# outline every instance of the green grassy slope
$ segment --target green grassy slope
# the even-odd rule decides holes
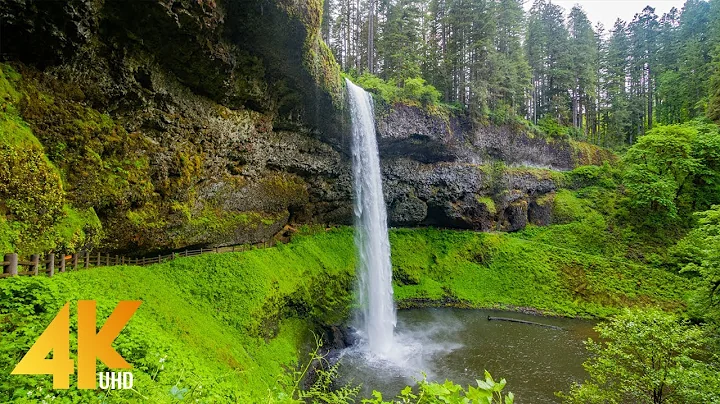
[[[84,402],[98,393],[73,390],[62,392],[48,390],[52,380],[46,376],[9,376],[11,370],[67,300],[96,299],[101,323],[120,300],[140,300],[144,302],[116,342],[117,349],[134,367],[136,391],[112,393],[108,401],[115,402],[173,402],[178,395],[206,402],[267,402],[286,391],[287,369],[296,364],[314,323],[336,323],[346,318],[351,305],[355,262],[353,231],[349,227],[296,237],[290,244],[268,249],[185,258],[149,267],[112,267],[60,274],[56,276],[0,280],[0,402],[23,399],[33,403],[49,394],[73,402]],[[396,297],[401,306],[424,304],[448,304],[475,307],[533,307],[543,311],[567,315],[606,316],[623,306],[652,304],[672,308],[682,306],[685,280],[670,273],[624,262],[581,253],[508,235],[426,229],[414,230],[392,230],[391,235]]]
[[[396,282],[395,295],[401,306],[440,302],[469,307],[527,307],[554,314],[585,317],[603,317],[616,313],[620,307],[654,305],[673,309],[683,307],[688,284],[686,280],[671,273],[617,259],[610,259],[544,243],[521,239],[510,235],[425,229],[419,230],[403,229],[390,233]]]
[[[298,362],[298,350],[308,341],[312,323],[320,319],[331,322],[343,318],[347,311],[354,267],[352,233],[346,230],[301,238],[289,245],[271,249],[178,259],[167,263],[145,267],[110,267],[57,275],[51,279],[43,277],[10,279],[0,281],[0,332],[3,342],[0,346],[0,402],[24,399],[34,403],[48,394],[77,402],[87,402],[96,392],[65,391],[49,391],[52,378],[44,376],[9,376],[10,371],[67,300],[90,299],[98,301],[98,316],[100,325],[120,300],[143,300],[142,305],[116,342],[117,351],[134,365],[135,392],[129,391],[111,394],[111,402],[139,401],[174,402],[172,388],[205,402],[263,402],[282,393],[287,368]]]

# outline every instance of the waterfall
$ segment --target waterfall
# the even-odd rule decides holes
[[[392,287],[392,274],[387,224],[387,216],[383,193],[378,149],[376,137],[373,107],[371,96],[361,88],[346,80],[348,90],[352,123],[352,156],[354,189],[355,239],[359,257],[358,266],[360,303],[362,308],[361,319],[361,329],[365,334],[370,352],[376,354],[388,354],[392,350],[396,317]]]

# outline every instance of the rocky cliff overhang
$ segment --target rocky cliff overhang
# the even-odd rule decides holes
[[[93,0],[43,1],[25,0],[2,0],[0,29],[2,60],[20,60],[43,69],[74,62],[86,52],[113,54],[116,58],[139,49],[147,53],[194,92],[232,109],[245,108],[272,114],[279,125],[312,127],[333,143],[340,146],[344,122],[341,113],[343,91],[339,68],[319,36],[322,3],[308,2],[242,0],[153,0],[147,1]],[[123,96],[121,90],[104,100],[111,104]],[[148,75],[141,70],[136,72],[140,81]]]
[[[376,102],[376,123],[380,152],[383,157],[390,158],[400,157],[413,159],[423,163],[450,162],[481,165],[501,161],[507,166],[541,168],[562,171],[571,170],[581,164],[601,164],[605,159],[611,162],[616,159],[609,151],[590,145],[572,141],[566,138],[550,138],[541,134],[535,134],[522,125],[500,125],[473,123],[468,119],[447,113],[433,113],[421,107],[398,103],[390,106],[381,102]]]
[[[45,148],[51,161],[67,173],[67,203],[94,208],[108,232],[103,248],[138,251],[262,242],[292,223],[351,224],[353,214],[348,125],[339,70],[319,36],[320,8],[317,2],[266,1],[160,0],[137,1],[103,0],[35,1],[27,0],[0,0],[1,58],[12,62],[24,75],[26,95],[21,113]],[[579,164],[600,163],[608,156],[598,148],[580,147],[572,141],[535,136],[519,127],[472,124],[469,120],[405,104],[385,105],[377,103],[376,120],[390,224],[400,226],[430,225],[483,230],[518,230],[530,222],[544,225],[551,221],[552,197],[561,177],[558,171],[571,169]],[[123,193],[115,192],[119,185],[83,187],[90,183],[100,186],[116,179],[115,172],[124,173]],[[113,149],[105,146],[118,141],[118,133],[134,143]],[[99,161],[98,173],[80,164]],[[52,154],[52,150],[68,150],[74,153]]]

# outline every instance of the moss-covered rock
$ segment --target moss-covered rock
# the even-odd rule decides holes
[[[618,160],[617,156],[609,150],[586,142],[570,141],[573,151],[573,160],[576,166],[574,167],[592,165],[600,166],[606,163],[616,163]]]
[[[17,252],[25,256],[35,253],[52,250],[73,251],[81,247],[91,246],[98,241],[100,225],[93,209],[77,209],[68,203],[72,199],[67,197],[66,189],[61,172],[48,158],[42,144],[28,125],[18,114],[22,94],[18,87],[21,77],[11,66],[2,64],[0,70],[0,165],[0,229],[3,234],[0,238],[0,252]]]

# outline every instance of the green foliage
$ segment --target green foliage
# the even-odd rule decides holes
[[[421,2],[417,0],[399,0],[387,6],[387,20],[384,25],[383,33],[378,41],[377,48],[378,56],[384,59],[384,74],[387,79],[393,79],[401,85],[405,79],[420,76],[421,72],[421,62],[422,54],[417,50],[421,42],[421,26],[418,21],[422,18]]]
[[[695,214],[698,221],[697,227],[694,229],[673,248],[673,255],[679,258],[680,263],[683,272],[695,274],[698,285],[694,288],[696,296],[694,300],[695,310],[701,316],[705,316],[716,321],[720,321],[720,206],[714,206],[713,209]]]
[[[440,99],[440,93],[431,85],[427,84],[425,80],[419,77],[409,78],[404,80],[404,85],[401,92],[404,98],[419,101],[423,106],[432,105],[436,105]]]
[[[53,250],[64,252],[76,252],[83,248],[89,248],[99,245],[101,238],[104,234],[101,223],[95,212],[92,208],[82,209],[76,209],[66,204],[63,208],[63,213],[54,225],[49,229],[47,239],[54,241],[54,245]],[[48,250],[48,246],[38,250]]]
[[[340,68],[327,44],[321,39],[315,28],[309,30],[304,46],[305,50],[303,61],[304,65],[319,86],[330,94],[334,106],[340,108],[342,105],[344,87]],[[317,4],[318,0],[312,3]]]
[[[718,177],[718,158],[720,154],[720,133],[715,125],[710,126],[699,123],[681,125],[659,126],[638,140],[637,144],[630,148],[624,158],[627,168],[624,174],[624,184],[628,192],[630,206],[637,211],[643,211],[647,220],[664,220],[676,218],[682,213],[680,209],[688,205],[694,208],[700,208],[699,203],[717,203]],[[701,195],[703,200],[699,201],[695,198]]]
[[[720,46],[718,47],[717,56],[718,60],[714,64],[715,68],[711,80],[709,88],[710,92],[710,96],[707,108],[707,117],[719,124],[720,122]]]
[[[628,209],[628,201],[622,193],[623,187],[621,183],[622,171],[606,167],[581,168],[574,171],[565,173],[563,182],[572,189],[561,189],[554,194],[548,194],[546,203],[552,203],[552,226],[530,227],[511,235],[513,236],[562,248],[567,248],[620,261],[667,268],[668,250],[688,230],[674,222],[660,220],[646,224],[645,217],[638,216],[637,212]]]
[[[578,229],[559,226],[549,226],[556,232],[548,235],[558,246],[540,240],[534,241],[532,232],[515,235],[490,234],[462,231],[443,231],[431,229],[398,229],[390,233],[395,284],[395,297],[400,307],[420,305],[445,305],[482,308],[532,307],[545,312],[563,315],[586,317],[611,315],[624,307],[657,305],[672,309],[683,307],[689,282],[685,279],[666,271],[632,263],[625,259],[605,258],[603,248],[610,241],[593,239],[608,236],[596,227],[585,224],[589,230],[577,236]]]
[[[98,242],[101,232],[99,221],[93,209],[77,209],[67,203],[67,196],[61,172],[46,156],[44,148],[26,123],[18,114],[18,105],[22,94],[16,89],[20,80],[20,75],[8,65],[0,65],[0,158],[0,198],[3,202],[0,206],[0,247],[2,252],[15,252],[26,255],[54,250],[74,251],[83,246],[91,246]]]
[[[489,197],[478,197],[476,198],[478,202],[483,204],[490,213],[494,215],[498,212],[497,211],[496,205],[493,199]]]
[[[504,179],[507,170],[504,162],[500,160],[494,160],[489,167],[489,188],[493,195],[499,195],[507,190],[507,184]]]
[[[569,188],[574,189],[596,186],[609,190],[615,190],[620,179],[621,170],[613,169],[607,161],[601,166],[591,165],[580,166],[571,171],[566,173],[566,183]]]
[[[364,73],[356,77],[351,76],[351,80],[365,89],[365,90],[374,94],[387,103],[391,104],[399,99],[399,88],[393,79],[386,81],[374,75],[368,73]]]
[[[351,386],[349,383],[343,386],[335,386],[334,383],[337,377],[340,362],[331,365],[327,359],[327,355],[320,352],[322,345],[322,340],[315,336],[315,349],[308,354],[308,360],[294,372],[288,389],[289,393],[280,393],[275,401],[271,396],[269,402],[290,403],[300,404],[310,402],[314,403],[341,404],[353,403],[360,390],[360,386]],[[315,366],[313,376],[316,380],[306,389],[301,389],[301,383],[308,378],[312,366]]]
[[[573,157],[573,161],[576,167],[583,166],[601,166],[607,163],[612,164],[616,163],[618,159],[616,155],[607,149],[599,147],[590,143],[583,141],[570,140],[570,145],[572,149]]]
[[[559,124],[557,120],[551,117],[545,117],[538,122],[538,126],[540,130],[549,136],[555,138],[567,138],[569,135],[568,127],[563,125]]]
[[[560,190],[555,194],[553,209],[552,213],[553,217],[553,223],[560,224],[564,224],[580,220],[587,216],[591,212],[587,202],[575,196],[575,193],[569,190]]]
[[[419,380],[415,389],[409,386],[403,389],[399,395],[392,401],[385,401],[381,393],[374,391],[372,399],[363,399],[362,404],[391,404],[396,403],[419,404],[512,404],[515,396],[510,392],[506,393],[502,392],[506,385],[505,379],[496,382],[486,370],[484,380],[476,380],[477,387],[470,386],[466,389],[448,380],[443,383],[429,382],[425,378]]]
[[[654,403],[707,403],[720,401],[720,384],[712,365],[698,360],[707,357],[708,353],[704,348],[705,338],[704,331],[699,327],[680,320],[673,315],[654,309],[626,311],[607,322],[596,326],[601,341],[588,340],[587,345],[593,356],[584,365],[590,378],[580,385],[576,384],[567,395],[562,395],[566,403]]]
[[[361,87],[377,96],[386,103],[391,104],[400,102],[411,105],[420,105],[424,107],[433,106],[438,106],[441,94],[431,85],[427,84],[425,80],[419,77],[409,78],[405,79],[402,86],[398,86],[395,80],[391,79],[387,82],[378,77],[368,73],[364,73],[356,77],[351,77],[351,80]]]
[[[86,402],[103,399],[105,392],[76,390],[51,391],[51,378],[47,376],[11,376],[10,372],[66,301],[74,302],[80,299],[92,299],[98,301],[98,318],[105,319],[120,300],[142,300],[143,304],[113,345],[134,367],[135,391],[114,391],[106,398],[110,402],[135,402],[143,398],[147,402],[172,403],[180,399],[209,403],[232,402],[262,402],[290,391],[293,376],[285,370],[297,364],[299,350],[308,342],[308,332],[314,324],[337,322],[347,317],[354,281],[354,245],[350,228],[297,238],[292,243],[275,248],[248,251],[243,253],[209,254],[146,267],[110,267],[60,274],[53,277],[27,277],[7,279],[0,282],[0,331],[5,341],[0,348],[0,401],[36,402],[48,393],[62,402]],[[76,341],[73,337],[70,350],[76,352]],[[73,313],[72,328],[77,323]]]
[[[607,147],[623,148],[631,145],[656,124],[676,124],[705,116],[720,123],[720,35],[717,29],[720,13],[717,1],[692,1],[658,16],[653,8],[638,9],[632,21],[617,20],[611,27],[594,26],[581,6],[566,9],[551,1],[504,0],[469,2],[462,0],[400,0],[385,2],[338,0],[327,4],[325,36],[345,71],[360,73],[369,71],[401,85],[409,78],[422,77],[439,90],[443,102],[458,105],[464,113],[479,122],[515,125],[517,116],[526,116],[546,130],[550,136],[583,140]],[[529,14],[522,6],[532,2]]]

